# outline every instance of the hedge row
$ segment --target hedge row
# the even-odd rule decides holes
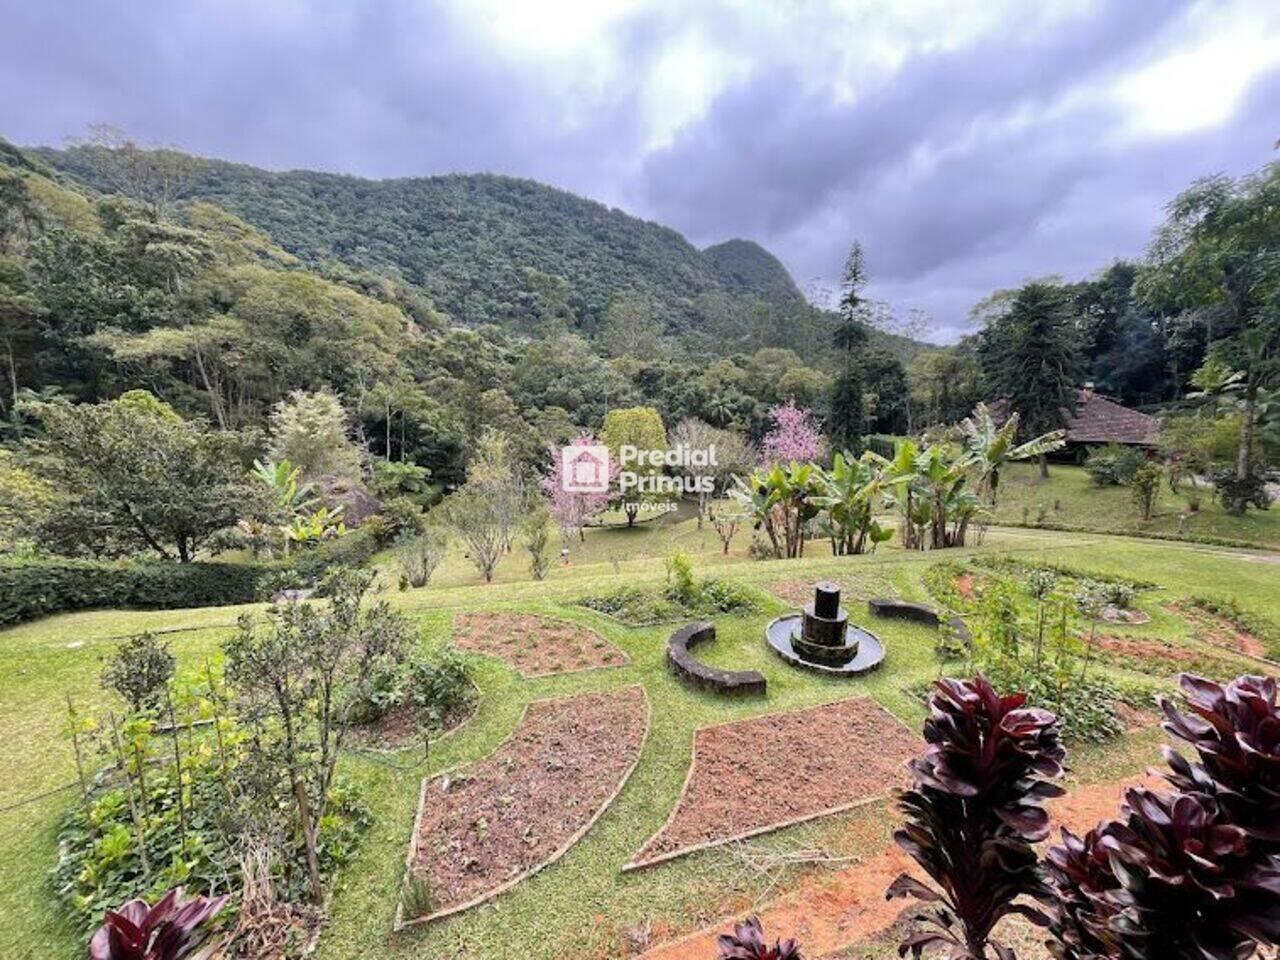
[[[246,603],[260,598],[266,566],[219,563],[115,563],[61,559],[0,565],[0,626],[60,612],[91,608],[181,608]]]
[[[334,565],[358,566],[367,562],[377,550],[376,538],[358,531],[298,554],[284,562],[253,564],[202,562],[112,562],[60,559],[0,563],[0,627],[60,612],[96,608],[168,609],[243,604],[267,599],[280,588],[312,586]]]

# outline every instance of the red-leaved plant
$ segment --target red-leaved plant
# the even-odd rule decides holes
[[[1082,838],[1063,830],[1063,844],[1050,849],[1047,860],[1048,880],[1055,894],[1050,949],[1061,960],[1162,957],[1231,960],[1252,955],[1257,944],[1275,944],[1280,936],[1280,720],[1275,680],[1245,675],[1224,686],[1197,676],[1181,677],[1186,712],[1162,699],[1166,731],[1195,749],[1195,761],[1166,749],[1170,772],[1165,775],[1177,794],[1130,790],[1119,818],[1100,825]]]
[[[898,950],[918,957],[931,946],[948,946],[952,960],[986,960],[989,945],[1002,960],[1014,957],[1011,950],[990,940],[991,931],[1002,917],[1017,912],[1042,925],[1050,918],[1029,904],[1014,902],[1020,897],[1042,899],[1048,894],[1037,869],[1038,859],[1033,844],[1048,836],[1048,816],[1042,801],[1064,793],[1051,779],[1060,777],[1065,754],[1056,717],[1046,711],[1025,707],[1025,695],[1000,696],[982,675],[972,680],[938,680],[923,730],[929,748],[910,765],[915,785],[898,800],[907,822],[895,834],[895,841],[922,867],[941,892],[903,873],[889,889],[888,897],[909,896],[933,905],[924,916],[933,928],[911,935]]]
[[[1049,851],[1048,874],[1058,899],[1051,928],[1050,951],[1063,960],[1105,958],[1191,960],[1238,960],[1253,955],[1256,945],[1274,943],[1280,930],[1280,860],[1253,851],[1245,831],[1228,822],[1217,802],[1201,794],[1169,794],[1135,789],[1128,792],[1119,819],[1104,823],[1081,840],[1064,831],[1065,844]]]
[[[212,898],[201,896],[183,899],[181,888],[174,888],[152,907],[140,899],[131,900],[117,910],[106,912],[104,925],[96,931],[89,945],[89,960],[206,960],[218,945],[208,943],[210,934],[207,924],[226,904],[227,896]]]
[[[719,960],[803,960],[801,953],[794,940],[775,941],[773,945],[768,945],[764,938],[763,929],[758,917],[752,916],[741,923],[735,924],[734,933],[721,935],[717,939]]]
[[[1185,675],[1180,679],[1186,711],[1181,711],[1166,699],[1161,699],[1166,732],[1190,745],[1199,759],[1191,762],[1167,747],[1165,754],[1172,772],[1165,776],[1176,789],[1189,793],[1201,793],[1216,799],[1229,819],[1272,852],[1280,851],[1280,711],[1277,707],[1277,685],[1275,679],[1244,675],[1224,686],[1200,677]]]

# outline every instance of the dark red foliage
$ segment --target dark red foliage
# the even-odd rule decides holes
[[[1051,849],[1048,859],[1049,882],[1059,898],[1051,930],[1056,942],[1049,944],[1055,956],[1069,960],[1102,957],[1183,960],[1240,960],[1253,955],[1256,944],[1273,943],[1280,932],[1280,860],[1254,852],[1245,831],[1230,823],[1219,804],[1203,794],[1163,794],[1131,789],[1118,819],[1105,823],[1082,839],[1064,832],[1064,845]]]
[[[757,916],[751,916],[746,921],[734,925],[734,933],[718,936],[718,960],[804,960],[794,940],[776,941],[771,946],[766,944],[761,924]]]
[[[107,911],[104,925],[97,930],[89,945],[89,960],[201,960],[212,954],[213,946],[206,946],[209,936],[207,922],[221,910],[227,901],[227,896],[212,898],[198,896],[183,900],[181,888],[174,888],[152,907],[140,899],[130,901],[115,911]]]
[[[1277,687],[1275,679],[1244,675],[1224,686],[1201,677],[1183,676],[1180,681],[1187,710],[1182,712],[1165,699],[1160,703],[1165,714],[1164,730],[1193,747],[1198,759],[1193,762],[1168,749],[1165,754],[1172,771],[1166,778],[1179,791],[1204,794],[1217,800],[1230,820],[1258,840],[1272,852],[1280,852],[1280,712],[1277,708]]]
[[[1000,696],[983,676],[970,681],[940,680],[930,703],[923,734],[929,745],[924,755],[910,763],[915,786],[901,795],[899,805],[907,820],[894,839],[937,884],[937,891],[904,874],[889,888],[888,897],[908,896],[933,905],[927,915],[934,928],[907,939],[898,950],[918,956],[934,945],[949,945],[952,958],[985,958],[992,928],[1005,914],[1020,913],[1037,923],[1048,923],[1048,917],[1016,898],[1042,899],[1048,894],[1038,873],[1034,844],[1048,836],[1048,817],[1043,800],[1062,795],[1062,789],[1048,779],[1060,777],[1065,754],[1056,717],[1046,711],[1024,707],[1024,695]],[[1013,957],[1011,950],[991,943],[999,957]]]

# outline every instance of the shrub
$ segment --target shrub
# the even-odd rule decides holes
[[[118,693],[136,711],[159,706],[175,668],[175,659],[167,645],[150,633],[144,633],[125,640],[104,668],[102,680],[104,686]]]
[[[152,907],[140,899],[132,900],[117,909],[106,913],[105,922],[92,937],[88,951],[90,960],[181,960],[192,955],[204,945],[209,936],[208,924],[222,909],[228,900],[226,896],[211,898],[199,896],[184,900],[181,887],[172,890]]]
[[[465,661],[454,649],[449,649],[437,660],[414,659],[410,664],[406,688],[406,698],[414,706],[420,728],[425,732],[436,732],[448,726],[450,719],[474,697],[476,691]]]
[[[0,563],[0,627],[63,611],[97,608],[156,608],[165,609],[242,604],[260,599],[272,568],[253,564],[152,562],[122,563],[84,560],[60,559]]]
[[[420,588],[427,586],[436,569],[443,560],[447,552],[448,540],[446,532],[439,528],[431,528],[419,536],[413,538],[400,545],[396,551],[396,560],[401,572],[401,589]]]
[[[1142,451],[1136,448],[1119,444],[1108,444],[1104,446],[1091,448],[1086,459],[1084,466],[1095,484],[1099,486],[1121,486],[1128,485],[1134,474],[1145,462],[1145,456]]]
[[[549,511],[543,503],[537,501],[520,523],[520,528],[523,535],[523,545],[529,557],[529,570],[534,579],[540,581],[545,579],[554,557],[553,539],[556,529]]]
[[[1164,476],[1163,471],[1157,463],[1147,462],[1134,472],[1128,482],[1134,502],[1143,521],[1150,521],[1153,516],[1156,503]]]
[[[1115,703],[1121,699],[1120,692],[1108,678],[1096,674],[1083,677],[1068,665],[1063,669],[1050,664],[1039,668],[1034,664],[1011,660],[1005,660],[989,666],[989,678],[998,689],[1023,691],[1029,705],[1052,712],[1058,719],[1063,740],[1075,742],[1103,743],[1123,733],[1124,726],[1115,709]]]
[[[1061,776],[1064,752],[1056,719],[1046,711],[1026,708],[1023,695],[1001,697],[984,677],[967,680],[938,680],[923,731],[929,745],[924,755],[910,762],[914,784],[898,801],[907,823],[895,833],[895,840],[937,884],[942,893],[903,873],[888,890],[888,897],[910,897],[935,906],[928,918],[934,927],[907,937],[898,950],[918,956],[932,946],[949,947],[954,960],[984,960],[993,927],[1005,914],[1018,913],[1041,919],[1031,907],[1013,902],[1019,897],[1044,898],[1046,891],[1038,872],[1034,843],[1046,838],[1049,820],[1042,801],[1065,792],[1050,780]]]
[[[1274,943],[1280,934],[1280,863],[1252,852],[1246,832],[1228,821],[1217,801],[1201,793],[1162,794],[1136,789],[1129,791],[1119,819],[1106,822],[1081,839],[1064,830],[1064,843],[1049,850],[1047,878],[1056,896],[1051,927],[1053,953],[1064,960],[1093,957],[1229,960],[1254,955],[1253,945]]]
[[[382,520],[375,533],[380,544],[384,546],[396,541],[414,537],[426,529],[427,517],[418,501],[408,496],[398,496],[384,501],[377,516]]]
[[[1265,478],[1255,473],[1243,478],[1238,478],[1233,470],[1227,469],[1214,472],[1211,478],[1218,498],[1226,512],[1234,516],[1242,516],[1250,505],[1261,510],[1269,509],[1271,501]]]

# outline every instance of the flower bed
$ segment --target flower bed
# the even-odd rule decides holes
[[[826,705],[702,728],[695,733],[692,765],[679,801],[664,827],[645,843],[625,869],[630,870],[660,863],[689,853],[849,809],[885,797],[889,789],[906,781],[904,765],[918,747],[916,738],[902,723],[869,698],[857,698]]]
[[[454,641],[459,648],[498,658],[510,664],[526,678],[623,665],[629,662],[627,655],[591,629],[576,624],[535,615],[497,612],[493,613],[460,613],[454,619]]]
[[[461,911],[489,900],[559,859],[581,838],[620,792],[638,760],[648,730],[649,704],[642,686],[530,703],[517,729],[493,754],[461,770],[425,780],[409,852],[405,890],[397,915],[397,926],[426,922]]]

